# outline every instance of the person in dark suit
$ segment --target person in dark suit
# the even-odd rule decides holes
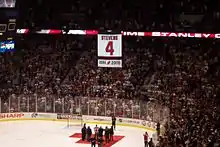
[[[156,128],[157,134],[159,138],[160,135],[160,123],[158,121]]]
[[[105,142],[108,143],[109,143],[110,139],[110,130],[106,125],[105,132]]]
[[[81,130],[82,136],[82,140],[85,141],[86,135],[86,130],[87,132],[86,125],[85,123],[83,127]]]
[[[115,131],[116,127],[116,117],[114,116],[112,116],[112,125]]]
[[[148,144],[149,146],[150,147],[155,147],[154,143],[153,142],[152,138],[151,138]]]
[[[111,125],[110,132],[110,141],[113,141],[114,131],[113,125],[112,127]]]
[[[90,140],[92,134],[92,131],[89,125],[87,128],[87,141],[91,141]]]
[[[98,140],[98,147],[103,147],[103,145],[104,141],[102,137],[99,137]]]
[[[91,147],[95,147],[96,145],[96,139],[94,138],[92,138],[90,139],[91,143]]]
[[[103,137],[103,133],[104,131],[102,127],[100,126],[99,130],[98,131],[98,137],[102,137],[101,138]]]

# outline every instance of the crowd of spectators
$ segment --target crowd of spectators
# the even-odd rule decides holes
[[[176,39],[169,39],[169,41],[163,44],[165,54],[153,61],[156,63],[154,74],[148,86],[144,87],[148,94],[151,93],[151,97],[165,103],[170,107],[170,121],[167,127],[166,134],[170,142],[177,144],[192,146],[201,146],[205,144],[209,144],[209,146],[215,146],[210,142],[219,140],[219,102],[218,98],[219,90],[219,81],[217,80],[219,76],[219,54],[217,50],[219,42],[211,40],[195,40],[187,39],[176,41]]]
[[[219,71],[220,67],[219,62],[219,54],[217,50],[220,41],[164,38],[142,38],[137,42],[137,38],[128,38],[124,40],[125,42],[123,52],[123,68],[119,69],[103,68],[97,68],[97,54],[95,38],[77,39],[77,37],[64,38],[62,37],[58,38],[53,43],[53,37],[41,36],[43,39],[24,38],[24,48],[14,53],[1,54],[1,104],[1,112],[9,112],[28,111],[49,112],[78,113],[94,115],[109,116],[113,115],[124,117],[144,119],[150,121],[165,123],[166,130],[163,134],[164,138],[160,138],[160,146],[200,146],[203,144],[210,144],[219,141],[219,100],[217,99],[219,94]]]
[[[109,116],[113,114],[117,116],[142,119],[155,122],[159,122],[165,126],[165,130],[159,139],[158,147],[211,147],[220,145],[220,109],[219,105],[220,85],[219,79],[220,75],[220,55],[218,49],[220,45],[219,40],[196,39],[188,38],[183,39],[171,38],[123,38],[123,68],[119,69],[97,67],[97,50],[96,37],[83,36],[44,36],[29,35],[18,38],[18,50],[14,53],[0,54],[0,90],[1,112],[34,112],[79,113],[93,115]],[[54,1],[43,1],[39,0],[34,2],[21,2],[18,6],[21,16],[22,28],[30,27],[35,28],[58,28],[62,27],[68,29],[104,29],[142,31],[177,31],[204,32],[219,31],[220,17],[219,2],[203,0],[198,1],[184,0],[169,2],[163,0],[153,1],[138,1],[134,4],[128,1],[101,1],[91,2],[80,0],[58,4]],[[29,9],[22,9],[24,7]]]
[[[220,15],[219,8],[219,1],[197,0],[181,0],[168,2],[164,0],[148,1],[143,1],[139,0],[134,3],[129,1],[122,0],[118,1],[102,0],[91,1],[79,0],[73,1],[67,0],[62,3],[50,0],[44,1],[40,0],[34,1],[29,1],[25,0],[17,4],[19,11],[22,16],[21,23],[23,29],[32,26],[44,28],[59,28],[64,26],[70,29],[83,29],[87,28],[92,29],[109,29],[118,30],[149,31],[191,31],[206,32],[219,31]]]

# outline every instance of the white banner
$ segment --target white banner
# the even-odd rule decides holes
[[[116,67],[121,68],[122,68],[122,60],[117,60],[103,59],[98,59],[98,67],[107,67],[118,68]]]
[[[111,117],[97,116],[95,116],[83,115],[83,120],[86,121],[94,121],[103,122],[107,122],[111,123],[111,119],[112,121]]]
[[[122,57],[122,34],[98,34],[98,56],[101,57]]]

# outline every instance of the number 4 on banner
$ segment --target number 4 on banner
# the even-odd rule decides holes
[[[110,55],[113,55],[114,51],[113,46],[113,41],[109,41],[105,49],[107,53],[110,53]]]

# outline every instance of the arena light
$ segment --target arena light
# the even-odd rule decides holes
[[[220,33],[196,33],[178,32],[135,32],[123,31],[121,32],[123,36],[131,36],[148,37],[168,37],[185,38],[211,38],[220,39]],[[58,34],[78,35],[98,35],[99,32],[96,30],[70,30],[66,31],[62,30],[46,29],[43,29],[41,30],[33,33],[44,34],[49,34],[53,35]],[[17,29],[17,34],[25,34],[29,33],[29,29]]]

